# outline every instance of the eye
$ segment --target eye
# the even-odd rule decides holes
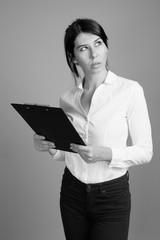
[[[98,40],[95,44],[95,46],[99,46],[102,45],[103,41],[102,43],[102,40]]]
[[[84,46],[79,49],[81,52],[86,50],[87,48],[88,47]]]

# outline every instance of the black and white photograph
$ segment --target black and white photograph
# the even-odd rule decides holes
[[[160,198],[159,184],[160,180],[160,112],[159,108],[160,98],[160,69],[159,65],[160,53],[160,0],[154,0],[103,0],[99,1],[83,0],[70,0],[66,1],[58,0],[1,0],[0,6],[0,137],[0,239],[5,240],[159,240]]]

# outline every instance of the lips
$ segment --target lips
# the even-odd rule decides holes
[[[93,67],[99,67],[100,63],[101,62],[95,62],[91,64],[91,67],[95,68]]]

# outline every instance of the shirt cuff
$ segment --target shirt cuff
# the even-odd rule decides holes
[[[124,159],[124,153],[123,149],[117,148],[112,148],[112,159],[109,165],[109,167],[117,167],[119,168],[126,167],[125,164],[124,162],[124,167],[123,164],[122,160]]]
[[[48,151],[50,155],[51,155],[54,160],[64,161],[64,156],[63,155],[65,154],[62,154],[62,151],[58,150],[57,149],[56,154],[54,150],[56,149],[49,149]]]

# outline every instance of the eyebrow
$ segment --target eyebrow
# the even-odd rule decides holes
[[[86,43],[87,44],[78,45],[77,48],[78,49],[82,47],[89,45]],[[102,38],[98,37],[95,41],[94,39],[94,43],[98,41],[98,40]]]

